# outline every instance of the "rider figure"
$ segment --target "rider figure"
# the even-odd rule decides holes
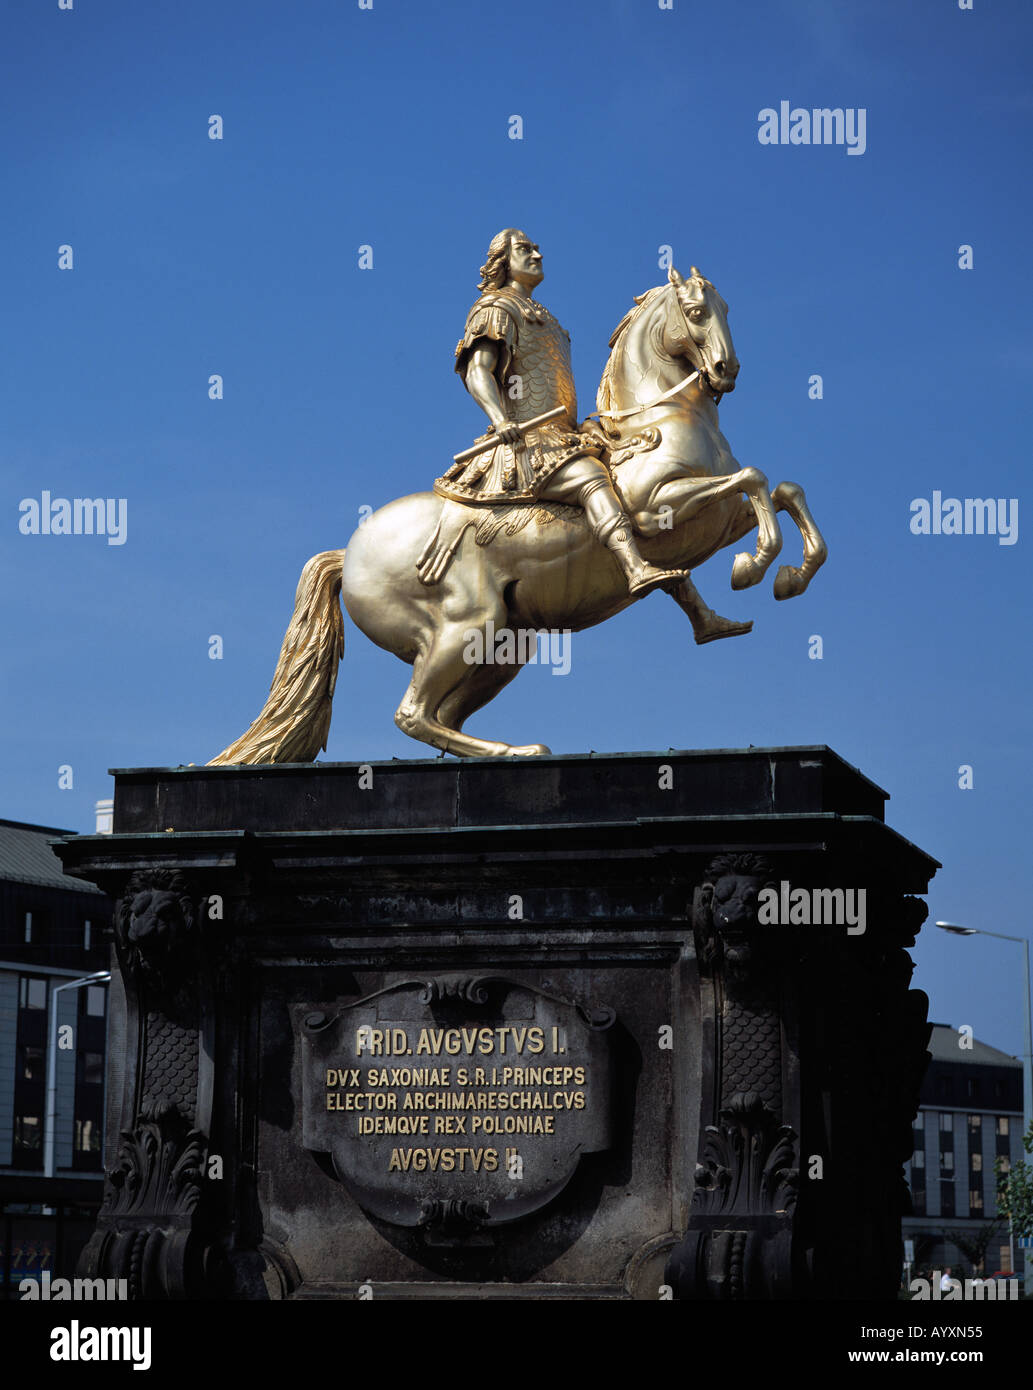
[[[609,469],[599,457],[599,446],[578,430],[576,397],[570,360],[569,335],[552,315],[531,296],[543,277],[540,249],[520,230],[508,228],[493,237],[479,287],[483,292],[467,316],[464,336],[456,348],[456,368],[467,389],[489,417],[496,444],[489,443],[469,464],[456,464],[434,483],[438,494],[466,503],[560,502],[582,507],[594,536],[614,553],[627,577],[629,593],[637,598],[659,587],[671,588],[688,579],[686,571],[657,568],[639,555],[631,524],[614,489]],[[519,424],[561,405],[566,414],[539,426],[522,431]]]

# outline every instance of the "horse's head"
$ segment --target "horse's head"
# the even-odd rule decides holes
[[[683,278],[672,265],[668,274],[672,293],[679,311],[668,316],[664,342],[666,349],[673,355],[684,357],[701,375],[716,398],[733,390],[739,367],[727,322],[728,307],[713,285],[693,265],[689,278]]]

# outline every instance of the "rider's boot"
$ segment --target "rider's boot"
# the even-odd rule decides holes
[[[741,622],[724,618],[714,612],[705,602],[690,578],[686,578],[683,582],[671,591],[673,598],[690,618],[696,644],[701,644],[727,637],[748,634],[753,628],[753,621]]]
[[[631,523],[629,518],[622,516],[622,524],[612,531],[605,543],[615,554],[623,569],[628,582],[629,593],[637,598],[643,596],[658,588],[670,588],[682,582],[687,576],[687,572],[682,570],[666,570],[655,566],[643,559],[631,537]]]
[[[628,581],[629,593],[636,598],[643,596],[658,588],[671,588],[688,578],[688,571],[661,569],[647,562],[640,554],[633,538],[633,528],[630,518],[623,512],[612,488],[598,484],[583,492],[583,505],[594,535],[612,551],[620,563]]]

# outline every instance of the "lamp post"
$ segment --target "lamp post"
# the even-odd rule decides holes
[[[1022,945],[1024,953],[1023,983],[1025,1012],[1024,1018],[1023,1093],[1023,1112],[1022,1135],[1027,1133],[1033,1118],[1033,1016],[1031,1012],[1030,955],[1028,938],[1018,937],[982,929],[978,929],[943,921],[936,921],[937,927],[953,934],[965,936],[980,934],[1016,942]],[[1012,1273],[1014,1274],[1014,1248],[1012,1243],[1011,1248]],[[1013,1240],[1012,1225],[1009,1221],[1010,1244]],[[1028,1283],[1029,1257],[1027,1253],[1026,1259],[1027,1279]]]
[[[56,1062],[58,1029],[57,1018],[57,995],[64,990],[81,988],[88,985],[106,983],[112,978],[109,971],[99,971],[87,976],[72,980],[56,986],[51,990],[48,1009],[47,1085],[44,1154],[44,1177],[53,1177],[54,1163],[56,1108]]]

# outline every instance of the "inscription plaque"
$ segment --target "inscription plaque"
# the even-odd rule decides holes
[[[303,1059],[303,1144],[314,1153],[328,1156],[335,1175],[368,1213],[399,1226],[489,1227],[517,1219],[553,1200],[569,1182],[582,1155],[610,1147],[611,1056],[607,1034],[616,1014],[604,1006],[585,1006],[504,977],[439,976],[401,981],[346,1006],[296,1006],[293,1017]]]

